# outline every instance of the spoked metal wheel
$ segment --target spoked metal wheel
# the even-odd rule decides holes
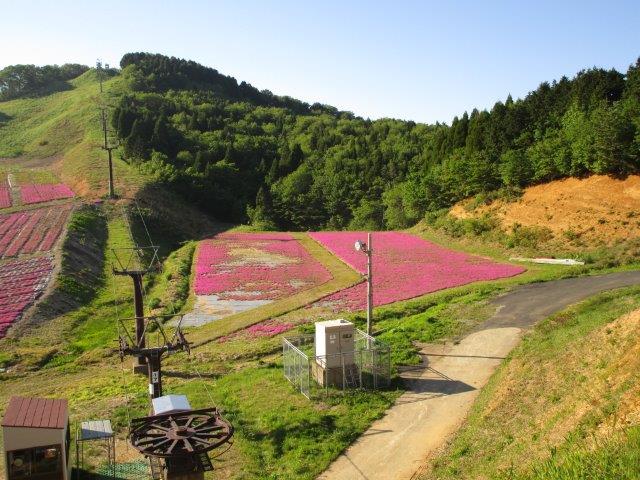
[[[233,433],[233,427],[227,420],[222,417],[216,408],[210,408],[132,419],[131,424],[130,439],[133,446],[146,456],[167,458],[176,456],[195,455],[207,452],[216,448],[229,441]]]

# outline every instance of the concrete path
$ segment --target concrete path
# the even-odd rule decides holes
[[[383,418],[377,421],[318,478],[324,480],[397,480],[411,479],[429,455],[444,444],[448,437],[461,426],[478,394],[500,363],[518,343],[524,331],[550,315],[599,292],[640,283],[640,270],[592,277],[584,277],[520,286],[494,300],[497,311],[489,320],[456,344],[427,345],[422,350],[423,362],[419,367],[406,370],[400,375],[406,380],[407,390],[387,412]]]

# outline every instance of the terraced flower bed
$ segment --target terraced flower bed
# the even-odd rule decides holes
[[[500,264],[487,259],[447,249],[409,234],[400,232],[378,232],[373,235],[373,266],[374,304],[378,306],[408,299],[439,290],[463,285],[477,281],[490,280],[514,276],[523,272],[525,268],[508,264]],[[355,251],[354,244],[356,240],[366,240],[366,232],[314,232],[309,235],[349,265],[362,274],[366,273],[366,257],[364,253]],[[338,310],[348,310],[353,311],[365,308],[366,302],[366,284],[362,283],[324,298],[321,302],[329,305]]]
[[[28,184],[20,186],[20,191],[22,202],[25,204],[32,204],[74,197],[74,192],[66,185],[62,183],[57,184]]]
[[[53,259],[49,254],[35,258],[10,260],[0,265],[0,338],[4,337],[9,328],[23,313],[45,290],[53,268]]]
[[[9,188],[5,186],[1,186],[3,187],[0,187],[0,208],[7,208],[12,206],[11,192]]]
[[[72,208],[71,204],[59,206],[28,210],[0,216],[0,258],[14,257],[18,255],[49,251],[54,245],[62,231]]]
[[[196,268],[195,291],[198,295],[218,295],[220,299],[231,300],[275,300],[330,280],[331,276],[327,269],[319,263],[288,233],[239,233],[237,234],[222,234],[202,242],[199,249]]]
[[[197,255],[194,288],[197,297],[195,311],[210,319],[219,318],[280,299],[331,280],[331,274],[324,266],[314,259],[292,235],[285,233],[225,233],[201,242]]]

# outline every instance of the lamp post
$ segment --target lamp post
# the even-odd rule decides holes
[[[361,251],[367,255],[367,272],[366,276],[367,282],[367,333],[370,337],[372,333],[371,329],[372,325],[373,297],[373,284],[372,261],[372,234],[368,233],[366,243],[359,240],[355,242],[354,246],[356,251]]]

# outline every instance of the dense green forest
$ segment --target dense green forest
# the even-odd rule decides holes
[[[65,64],[61,66],[55,65],[48,65],[40,67],[33,65],[12,65],[0,70],[0,101],[4,101],[29,96],[45,94],[70,88],[67,81],[75,78],[87,71],[89,67],[78,64]]]
[[[531,184],[564,177],[603,173],[622,176],[640,171],[640,59],[624,73],[594,68],[582,71],[573,78],[544,83],[522,99],[497,102],[490,111],[473,111],[455,118],[451,124],[429,125],[393,119],[368,120],[320,103],[311,105],[288,97],[280,97],[190,61],[144,53],[126,54],[120,64],[129,89],[113,112],[113,126],[123,145],[123,156],[154,175],[161,182],[225,221],[250,221],[262,227],[287,229],[400,228],[412,225],[430,211],[444,208],[463,198],[485,192],[512,191]]]

